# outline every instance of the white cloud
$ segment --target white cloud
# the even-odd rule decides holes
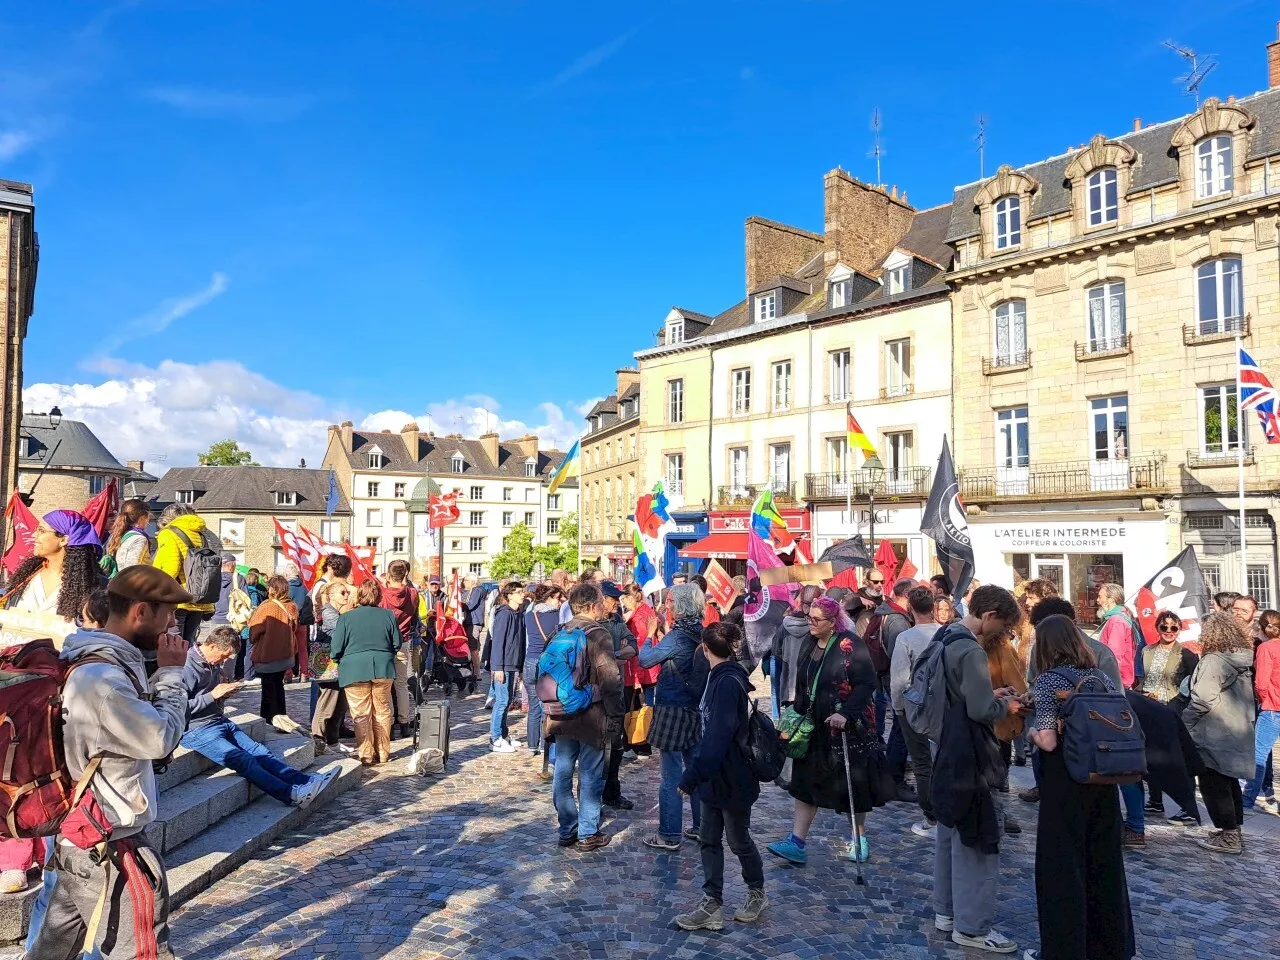
[[[614,55],[640,31],[638,26],[588,51],[576,59],[552,78],[536,86],[530,95],[536,97],[550,92],[597,68]]]
[[[205,287],[191,294],[166,300],[147,313],[125,323],[113,334],[104,339],[98,348],[102,354],[110,354],[127,342],[163,332],[175,321],[208,304],[227,290],[229,286],[229,278],[221,272],[215,272]]]
[[[32,133],[21,130],[0,131],[0,161],[10,161],[22,153],[34,143],[36,138]]]
[[[425,411],[415,415],[403,410],[389,409],[370,414],[360,422],[363,429],[397,431],[408,422],[416,422],[422,430],[431,430],[443,434],[458,433],[471,438],[495,430],[503,440],[535,433],[542,447],[566,450],[582,432],[581,422],[569,420],[560,406],[550,402],[539,403],[538,407],[544,423],[530,424],[522,420],[503,418],[499,412],[500,405],[494,398],[483,395],[471,395],[460,399],[427,404]]]
[[[315,98],[303,95],[267,95],[184,87],[167,86],[154,88],[145,92],[146,98],[173,108],[178,111],[195,117],[234,119],[253,122],[279,122],[295,118],[310,108]]]

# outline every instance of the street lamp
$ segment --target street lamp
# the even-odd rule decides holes
[[[62,419],[62,412],[58,406],[54,406],[47,415],[51,429],[57,429]]]
[[[877,547],[875,539],[875,493],[876,485],[883,476],[885,469],[883,464],[878,455],[873,453],[865,460],[863,469],[869,474],[870,480],[869,505],[870,512],[869,523],[870,527],[869,534],[869,548],[874,558]]]

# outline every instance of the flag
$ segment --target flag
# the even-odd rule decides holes
[[[283,527],[276,518],[272,517],[281,550],[285,557],[296,564],[299,569],[301,578],[308,591],[312,588],[316,579],[319,562],[326,554],[322,547],[324,541],[301,526],[294,530]]]
[[[445,608],[447,615],[455,619],[461,620],[462,603],[461,594],[461,578],[456,570],[452,573],[447,596],[448,602]]]
[[[458,498],[458,491],[429,497],[429,528],[439,528],[454,523],[460,518],[460,509],[457,502]]]
[[[885,580],[885,592],[888,593],[896,577],[896,573],[899,565],[897,555],[891,543],[886,539],[882,539],[876,552],[874,560],[874,566],[883,576]]]
[[[105,542],[107,527],[119,509],[120,501],[118,479],[112,476],[104,489],[88,501],[83,511],[83,515],[90,521],[101,540]]]
[[[772,491],[766,487],[757,498],[752,508],[751,527],[753,532],[777,551],[786,552],[794,549],[795,541],[786,524],[774,505]]]
[[[662,481],[655,483],[652,493],[641,496],[637,502],[635,512],[635,523],[645,537],[652,539],[660,538],[663,534],[663,529],[671,520],[669,509],[669,501],[664,492]]]
[[[871,568],[873,564],[861,534],[856,534],[851,537],[833,544],[825,550],[818,558],[818,562],[831,562],[833,569],[837,574],[854,567],[862,567]]]
[[[331,469],[329,472],[329,488],[326,500],[326,516],[331,516],[336,510],[339,504],[339,495],[335,472]]]
[[[657,592],[662,589],[665,585],[656,567],[649,557],[641,532],[638,528],[633,531],[633,543],[635,554],[634,580],[646,595]]]
[[[919,571],[908,557],[904,557],[900,570],[898,571],[896,579],[906,578],[915,579]]]
[[[860,449],[863,453],[864,463],[872,457],[877,455],[877,450],[874,444],[860,426],[852,411],[851,400],[847,405],[847,439],[849,450]]]
[[[750,532],[747,537],[747,592],[744,610],[744,621],[747,644],[747,668],[750,673],[770,649],[774,637],[789,607],[793,589],[798,588],[800,584],[783,584],[763,586],[760,581],[760,571],[785,566],[768,541]]]
[[[1246,351],[1240,348],[1239,394],[1241,410],[1253,409],[1257,411],[1267,443],[1280,443],[1280,420],[1277,415],[1278,393],[1269,380]]]
[[[569,479],[578,477],[580,473],[580,440],[576,440],[551,478],[548,491],[549,494],[554,494],[559,487]]]
[[[34,535],[39,522],[27,506],[18,491],[14,490],[4,512],[5,521],[12,524],[12,542],[3,557],[3,565],[8,574],[12,575],[23,561],[33,554]]]
[[[835,576],[826,581],[825,585],[828,591],[832,588],[837,587],[843,587],[855,592],[858,588],[857,567],[850,566],[838,572]]]
[[[367,580],[377,579],[372,568],[373,549],[368,547],[357,548],[345,541],[341,546],[343,551],[352,562],[352,584],[358,586]]]
[[[929,497],[919,530],[935,542],[939,564],[953,586],[953,599],[964,596],[973,577],[974,557],[964,504],[960,494],[953,461],[947,440],[944,436],[942,449]]]
[[[1172,610],[1182,621],[1183,632],[1178,636],[1181,642],[1195,644],[1198,640],[1201,622],[1213,610],[1212,599],[1193,547],[1187,547],[1156,573],[1137,593],[1130,603],[1135,611],[1147,645],[1159,642],[1154,626],[1157,614],[1165,610]]]
[[[728,611],[737,595],[738,591],[732,579],[716,559],[712,559],[702,574],[708,582],[707,597],[712,600],[724,611]]]

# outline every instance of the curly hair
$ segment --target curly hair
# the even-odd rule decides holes
[[[1232,614],[1218,612],[1208,615],[1202,623],[1199,640],[1202,650],[1202,655],[1212,653],[1225,653],[1252,650],[1252,640],[1244,631]]]
[[[95,546],[84,546],[66,547],[56,611],[57,615],[69,621],[74,621],[79,616],[86,601],[99,585],[100,573]],[[12,585],[5,597],[5,607],[12,608],[20,601],[30,583],[43,568],[46,562],[45,558],[32,556],[23,561],[15,571],[11,580]]]

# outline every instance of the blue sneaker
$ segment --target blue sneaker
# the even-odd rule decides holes
[[[807,850],[799,846],[789,837],[767,845],[767,849],[775,855],[796,865],[805,865],[807,861]]]
[[[869,860],[869,843],[865,834],[858,837],[859,845],[856,855],[854,843],[851,839],[848,849],[849,859],[864,863]]]

